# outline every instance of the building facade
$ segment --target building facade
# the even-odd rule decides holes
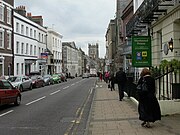
[[[96,45],[88,44],[88,56],[93,59],[95,60],[99,58],[99,46],[97,42]]]
[[[13,55],[13,21],[12,16],[13,18],[13,12],[14,0],[1,0],[0,3],[0,76],[6,76],[13,75],[14,70]]]
[[[31,19],[31,14],[28,14],[28,16],[26,16],[26,11],[24,6],[20,6],[16,8],[14,14],[14,75],[27,75],[31,72],[33,71],[37,71],[41,72],[42,76],[44,74],[46,74],[47,69],[46,65],[46,61],[43,57],[42,59],[42,55],[45,51],[46,47],[46,39],[47,31],[43,26],[36,23]]]
[[[62,72],[62,40],[63,36],[57,32],[52,29],[48,28],[47,43],[47,48],[48,48],[50,52],[47,54],[49,54],[48,57],[48,74],[58,73]]]
[[[63,71],[68,74],[68,75],[73,76],[75,77],[77,73],[78,75],[78,49],[76,47],[75,42],[63,42],[62,45],[63,51],[62,56],[63,54]]]

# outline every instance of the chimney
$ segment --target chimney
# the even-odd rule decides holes
[[[26,11],[25,6],[18,6],[20,7],[16,7],[15,11],[21,15],[24,16],[26,16]]]
[[[43,20],[42,16],[31,16],[31,20],[36,23],[42,26],[43,26]]]

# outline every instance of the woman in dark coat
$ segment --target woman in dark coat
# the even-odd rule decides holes
[[[142,91],[142,89],[138,91],[139,97],[139,106],[138,104],[139,119],[143,121],[142,126],[150,128],[150,122],[154,122],[158,120],[161,120],[161,113],[160,109],[159,104],[155,96],[155,82],[154,78],[150,76],[150,71],[146,68],[144,68],[141,73],[141,77],[138,82],[138,85],[143,83],[143,81],[145,81],[147,85],[147,91]]]

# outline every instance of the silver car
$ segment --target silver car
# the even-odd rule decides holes
[[[27,76],[12,76],[14,77],[9,77],[8,80],[16,87],[22,92],[23,91],[26,89],[32,90],[32,80]]]

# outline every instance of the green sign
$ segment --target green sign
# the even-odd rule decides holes
[[[151,65],[151,37],[149,36],[133,36],[132,39],[132,66],[135,67],[150,67]]]

